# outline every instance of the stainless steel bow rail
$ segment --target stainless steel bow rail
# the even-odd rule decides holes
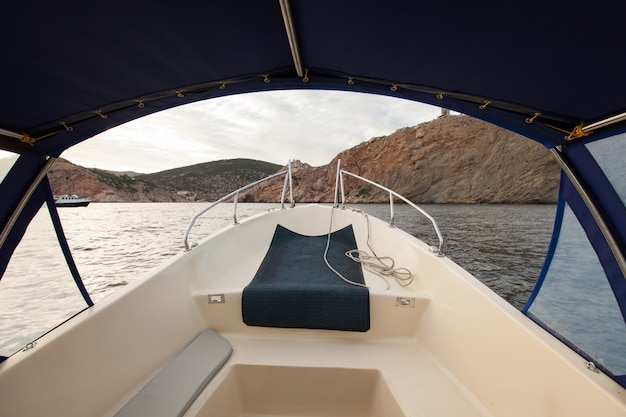
[[[226,201],[234,197],[233,216],[233,224],[238,224],[237,209],[239,193],[249,189],[257,185],[274,178],[283,175],[285,175],[284,183],[281,196],[281,208],[284,208],[287,186],[289,186],[290,207],[294,207],[295,203],[293,196],[293,184],[292,177],[291,162],[289,162],[287,169],[271,175],[240,188],[221,198],[210,205],[193,216],[186,230],[184,237],[184,244],[185,250],[190,250],[192,246],[189,245],[188,238],[190,232],[197,219],[202,215],[221,203]]]
[[[386,187],[375,182],[345,170],[341,169],[341,160],[338,160],[337,171],[336,187],[334,203],[335,207],[339,207],[338,198],[341,193],[341,207],[345,209],[345,203],[344,174],[358,179],[389,193],[390,211],[390,218],[389,222],[391,226],[394,226],[395,213],[394,208],[394,197],[398,198],[415,209],[430,221],[436,233],[439,240],[439,246],[430,246],[430,250],[440,256],[444,256],[443,250],[444,244],[444,240],[441,232],[435,219],[424,210],[406,198],[394,191]]]

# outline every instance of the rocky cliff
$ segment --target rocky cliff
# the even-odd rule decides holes
[[[555,203],[557,195],[559,168],[547,150],[539,144],[508,131],[467,116],[443,116],[435,120],[412,127],[403,128],[390,135],[371,139],[339,154],[327,166],[315,167],[299,162],[293,163],[295,201],[332,202],[337,159],[342,159],[342,168],[377,182],[403,195],[413,201],[424,203]],[[351,178],[345,183],[349,202],[388,202],[388,195],[362,182]],[[282,179],[256,187],[244,196],[245,202],[278,201],[282,187]]]

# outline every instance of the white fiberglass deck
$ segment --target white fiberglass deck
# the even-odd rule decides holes
[[[389,417],[422,416],[484,416],[489,415],[483,408],[459,383],[446,374],[413,340],[373,340],[336,337],[319,337],[314,334],[270,334],[263,337],[235,334],[223,334],[233,346],[233,355],[226,366],[201,395],[188,414],[206,417],[275,416],[382,416]]]
[[[246,260],[212,276],[220,278],[210,283],[205,281],[194,293],[194,299],[208,327],[218,330],[232,345],[233,353],[226,366],[209,385],[187,415],[231,417],[254,416],[378,416],[393,417],[416,416],[484,416],[489,415],[476,399],[448,372],[437,364],[416,339],[419,324],[431,301],[428,295],[411,287],[404,288],[392,279],[385,280],[367,271],[363,274],[370,289],[371,328],[367,333],[298,329],[282,329],[245,326],[241,320],[241,289],[254,274],[265,253],[261,251]],[[278,223],[312,235],[321,235],[328,229],[332,213],[328,208],[313,206],[277,212]],[[337,210],[333,214],[333,231],[349,223],[353,225],[360,249],[367,247],[368,221],[374,221],[378,227],[398,238],[404,233],[356,212]],[[382,252],[394,251],[399,265],[415,269],[408,259],[415,248],[406,248],[403,256],[399,247],[383,249],[387,245],[392,246],[394,236],[384,238],[375,227],[370,233],[380,239],[371,243]],[[309,218],[304,231],[301,224],[290,224],[295,215]],[[269,234],[274,226],[253,221],[245,227],[265,228]],[[229,250],[223,242],[212,247],[213,254]],[[425,244],[419,250],[436,259]],[[421,273],[414,277],[419,281]],[[222,302],[214,303],[216,297]]]
[[[604,415],[622,415],[623,401],[607,401],[606,392],[590,386],[607,383],[606,378],[590,373],[579,356],[557,341],[455,264],[432,253],[427,245],[375,219],[370,219],[370,231],[362,214],[348,210],[334,210],[333,230],[352,223],[359,247],[366,247],[368,233],[375,249],[382,255],[392,254],[397,265],[411,269],[416,281],[405,289],[392,281],[387,289],[381,278],[365,272],[366,283],[370,286],[371,328],[367,333],[247,327],[240,321],[241,286],[252,277],[265,252],[250,257],[249,261],[220,271],[215,281],[201,281],[193,296],[207,326],[218,330],[233,346],[233,357],[195,404],[190,415],[209,416],[294,416],[327,415],[331,416],[376,415],[382,397],[389,401],[389,416],[411,416],[534,416],[573,415],[598,412],[597,405],[602,403]],[[355,382],[362,378],[369,380],[371,386],[363,388],[364,401],[373,396],[368,412],[332,410],[322,415],[316,407],[320,402],[336,400],[327,389],[336,379]],[[275,213],[279,223],[289,228],[299,215],[308,219],[305,225],[293,223],[293,229],[305,234],[319,235],[328,230],[331,209],[319,206],[307,206]],[[311,381],[308,389],[298,390],[298,374]],[[262,226],[253,220],[248,226],[254,229],[273,228],[274,220]],[[208,300],[215,294],[223,294],[225,303],[210,304]],[[264,395],[253,395],[255,384],[249,385],[248,380],[256,380]],[[336,395],[351,399],[351,391],[345,392],[337,385]],[[211,250],[227,254],[228,248],[211,244]],[[294,401],[284,392],[293,392]],[[226,385],[231,394],[224,396]],[[392,397],[385,395],[387,387]]]

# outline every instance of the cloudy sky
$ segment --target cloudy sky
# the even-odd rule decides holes
[[[289,160],[297,159],[315,166],[326,164],[339,152],[373,137],[387,135],[402,127],[414,125],[437,117],[441,113],[439,108],[404,100],[358,93],[319,91],[277,91],[225,97],[191,104],[151,115],[105,132],[66,151],[62,156],[74,163],[90,168],[149,173],[209,161],[234,158],[252,158],[284,165]]]

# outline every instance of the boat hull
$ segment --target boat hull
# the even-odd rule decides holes
[[[215,234],[148,275],[132,283],[41,338],[33,349],[18,353],[0,365],[0,415],[96,416],[113,415],[204,329],[216,329],[233,347],[233,355],[188,409],[186,416],[293,415],[327,403],[329,408],[318,415],[377,415],[386,404],[392,416],[560,416],[583,415],[624,416],[626,400],[622,389],[605,375],[586,370],[584,360],[447,258],[435,255],[425,243],[362,212],[319,205],[305,205],[251,217]],[[278,224],[307,236],[319,236],[352,224],[358,246],[366,249],[368,238],[373,248],[414,272],[414,282],[406,288],[370,273],[363,272],[370,292],[371,328],[365,332],[312,329],[284,329],[245,325],[241,312],[242,293],[262,262]],[[297,380],[310,382],[310,393],[297,384]],[[370,398],[365,405],[356,403],[354,395]],[[263,395],[253,394],[258,387]]]
[[[55,203],[56,207],[87,207],[90,203],[90,201],[79,201],[77,202],[71,202]]]
[[[55,196],[55,207],[86,207],[91,203],[91,199],[87,198],[81,198],[75,195],[64,195],[60,196]]]

